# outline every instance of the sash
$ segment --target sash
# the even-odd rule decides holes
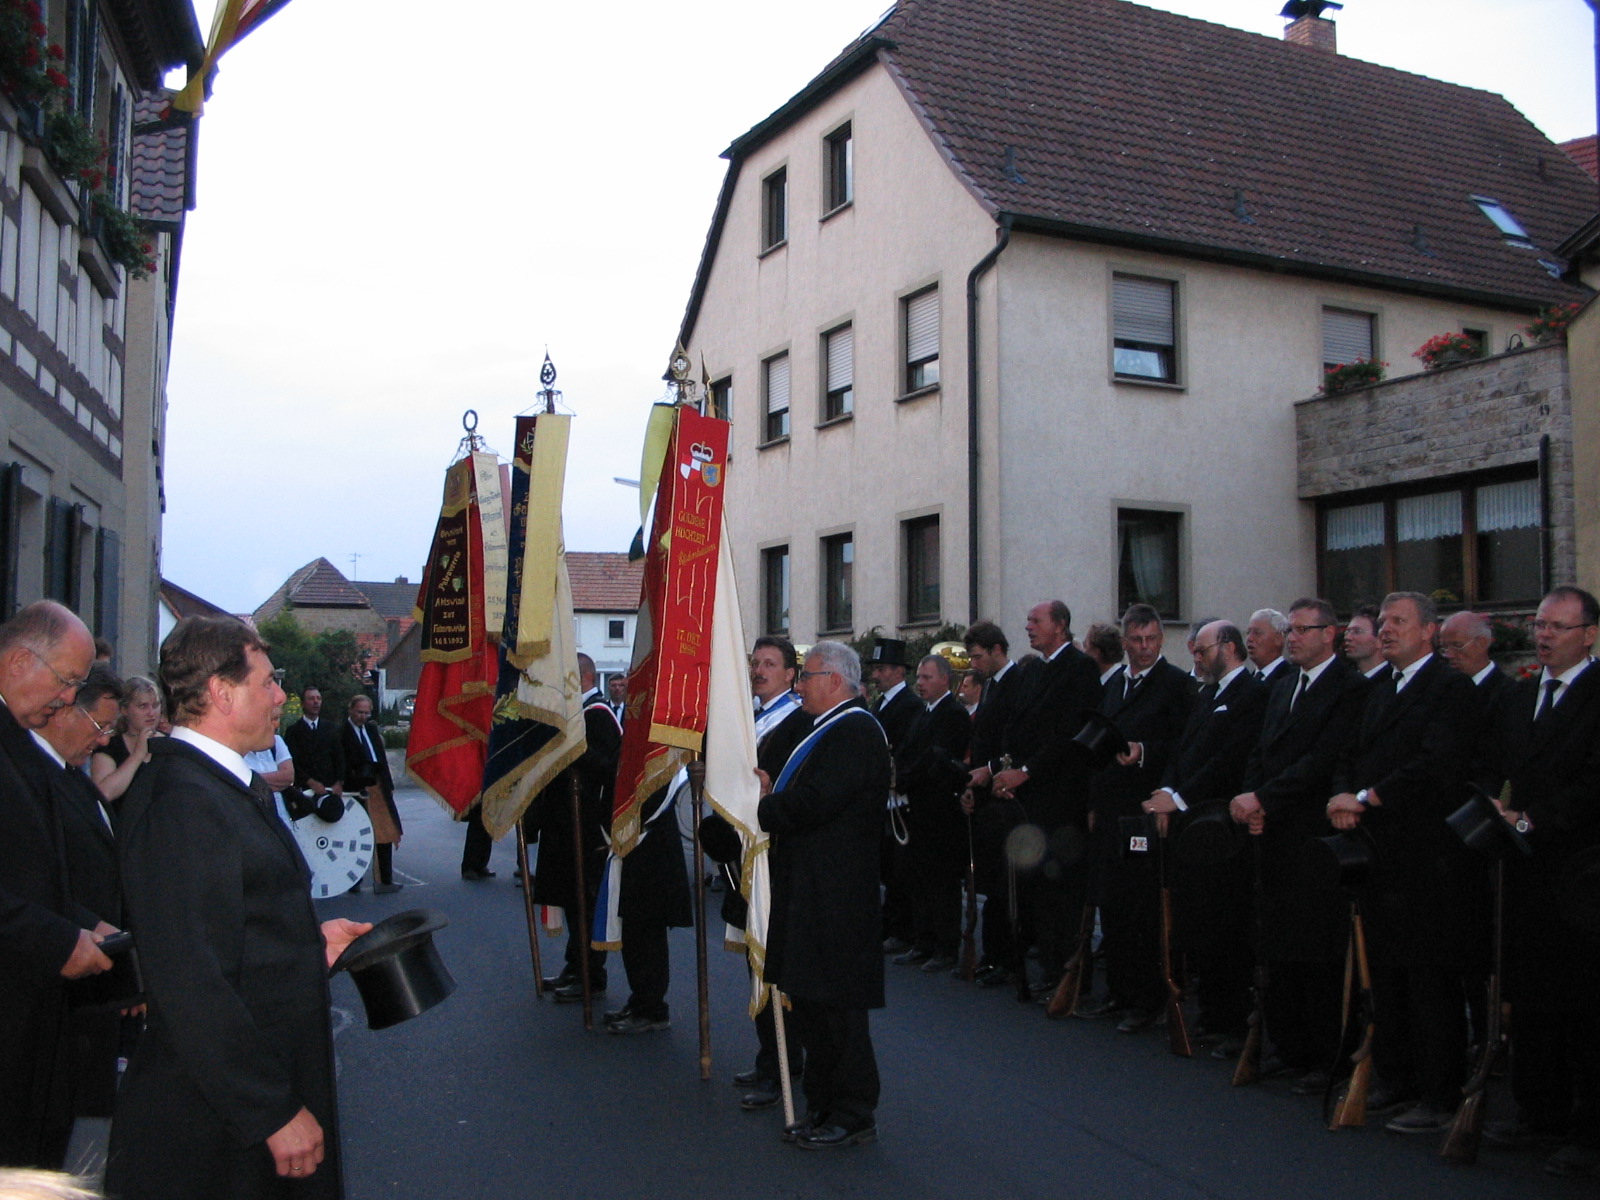
[[[848,707],[830,717],[815,729],[792,751],[772,789],[775,793],[785,789],[819,742],[823,734],[838,721],[855,713],[870,718],[887,745],[887,740],[877,719],[864,708]]]
[[[792,691],[786,693],[773,702],[770,706],[756,715],[755,722],[755,734],[758,742],[780,723],[789,716],[800,703],[798,695]]]

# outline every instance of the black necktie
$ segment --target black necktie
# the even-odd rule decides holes
[[[1552,677],[1543,684],[1544,689],[1535,719],[1540,720],[1549,714],[1554,708],[1556,701],[1556,694],[1561,685],[1561,680]]]
[[[252,771],[250,782],[250,791],[265,812],[271,814],[274,808],[272,791],[260,774]]]
[[[1309,675],[1302,672],[1300,679],[1293,696],[1291,700],[1290,708],[1291,712],[1294,710],[1299,700],[1306,691],[1309,681]]]
[[[1125,678],[1124,703],[1131,696],[1132,692],[1137,685],[1138,679],[1132,674],[1125,673]]]

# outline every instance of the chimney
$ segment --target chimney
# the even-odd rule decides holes
[[[1284,31],[1284,39],[1288,42],[1333,54],[1337,53],[1335,22],[1320,15],[1326,9],[1339,10],[1343,6],[1330,0],[1288,0],[1280,14],[1285,17],[1293,18]]]

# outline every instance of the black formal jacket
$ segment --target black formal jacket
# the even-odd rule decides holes
[[[4,704],[0,704],[0,1165],[58,1166],[65,1149],[64,1129],[70,1128],[70,1090],[60,1074],[65,1033],[64,982],[59,973],[70,957],[82,929],[94,927],[96,916],[74,900],[70,889],[63,828],[49,782],[49,773],[60,770],[35,744]]]
[[[1590,1006],[1600,982],[1600,939],[1584,932],[1568,918],[1573,899],[1564,885],[1564,875],[1575,856],[1600,845],[1600,664],[1592,660],[1548,714],[1535,721],[1533,716],[1540,689],[1537,675],[1504,688],[1494,709],[1494,772],[1484,783],[1497,796],[1503,783],[1510,783],[1509,809],[1525,812],[1533,827],[1526,836],[1533,857],[1510,854],[1506,858],[1507,988],[1520,1003],[1563,1008]]]
[[[945,694],[930,710],[924,702],[921,712],[917,714],[896,757],[896,785],[908,798],[907,823],[912,853],[930,852],[943,857],[966,857],[966,824],[957,799],[964,788],[964,762],[973,723],[960,703],[953,695]]]
[[[1260,739],[1246,768],[1242,791],[1256,793],[1266,815],[1262,860],[1265,905],[1264,935],[1268,957],[1294,961],[1333,961],[1343,956],[1347,935],[1348,899],[1336,889],[1319,886],[1306,856],[1312,839],[1334,833],[1325,811],[1340,758],[1358,733],[1370,682],[1347,660],[1337,655],[1290,711],[1299,680],[1298,669],[1272,682]]]
[[[352,722],[346,718],[339,722],[338,731],[339,745],[343,766],[343,783],[345,788],[359,791],[376,783],[380,785],[385,796],[393,798],[394,786],[381,731],[370,718],[364,731],[371,740],[377,759],[370,758]]]
[[[313,730],[303,717],[290,726],[283,735],[294,763],[296,788],[310,788],[312,778],[325,786],[342,785],[346,773],[343,747],[340,730],[348,721],[324,716],[319,718],[317,728]]]
[[[1179,745],[1169,758],[1159,786],[1174,790],[1181,796],[1191,815],[1228,803],[1239,794],[1250,755],[1258,743],[1270,689],[1248,670],[1239,672],[1220,692],[1205,684],[1196,698]]]
[[[336,1197],[342,1193],[325,949],[309,893],[309,873],[298,847],[276,813],[211,757],[175,737],[151,740],[151,760],[137,773],[121,805],[120,849],[127,916],[137,935],[149,1007],[147,1024],[118,1095],[107,1178],[107,1193],[129,1200],[274,1193],[276,1175],[264,1141],[306,1106],[325,1130],[327,1159],[296,1195]]]
[[[981,701],[972,719],[972,730],[969,759],[973,767],[987,765],[993,770],[998,770],[998,759],[1004,751],[1004,734],[1021,692],[1024,669],[1020,663],[1013,662],[1003,675],[986,683]]]
[[[1130,742],[1141,742],[1144,750],[1142,762],[1123,766],[1112,761],[1095,775],[1090,788],[1097,829],[1114,830],[1117,817],[1136,815],[1142,804],[1160,784],[1166,765],[1184,732],[1194,700],[1190,676],[1161,657],[1125,697],[1124,691],[1127,672],[1124,666],[1104,686],[1100,710]]]
[[[884,703],[881,696],[874,702],[871,710],[882,725],[892,753],[897,753],[923,705],[909,679],[892,700]]]
[[[1051,660],[1042,659],[1028,664],[1002,742],[1015,767],[1027,766],[1029,778],[1015,793],[1028,819],[1052,830],[1068,822],[1083,828],[1087,815],[1089,771],[1070,740],[1082,724],[1084,711],[1098,708],[1102,694],[1098,671],[1091,659],[1070,642]]]
[[[1377,857],[1362,901],[1374,952],[1393,961],[1418,960],[1469,966],[1481,958],[1487,926],[1485,870],[1444,821],[1466,798],[1473,734],[1479,718],[1479,699],[1472,681],[1436,654],[1420,667],[1403,690],[1395,693],[1392,676],[1370,685],[1358,737],[1348,745],[1333,778],[1332,794],[1374,789],[1381,803],[1362,814],[1359,825],[1371,835]]]
[[[829,727],[784,789],[762,797],[758,809],[759,825],[772,835],[769,849],[772,895],[765,977],[794,998],[846,1008],[875,1008],[884,1004],[884,976],[880,914],[879,846],[891,769],[890,752],[880,725],[850,711]],[[849,701],[845,708],[862,709],[860,701]]]
[[[533,898],[536,903],[560,907],[575,915],[578,901],[572,814],[572,779],[577,778],[583,843],[585,847],[584,882],[588,901],[596,895],[606,854],[606,838],[611,822],[616,775],[622,744],[622,729],[614,713],[595,690],[586,696],[584,711],[586,746],[584,753],[550,782],[533,800],[522,819],[525,838],[539,843]]]

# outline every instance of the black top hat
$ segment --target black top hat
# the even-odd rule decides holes
[[[369,1029],[381,1030],[421,1014],[454,992],[456,985],[433,944],[432,934],[449,924],[443,913],[416,908],[390,916],[351,943],[329,970],[330,975],[347,969],[361,996],[367,1013]]]
[[[906,667],[906,644],[903,640],[879,638],[875,642],[866,660],[866,666],[884,665]]]
[[[1187,864],[1200,867],[1218,866],[1232,858],[1242,845],[1242,826],[1233,822],[1226,806],[1192,812],[1179,833],[1175,846],[1176,855]]]
[[[1370,877],[1376,858],[1370,835],[1359,827],[1355,830],[1338,832],[1330,836],[1315,838],[1307,845],[1308,864],[1313,878],[1329,889],[1336,888],[1352,891],[1360,888]]]
[[[1533,855],[1525,837],[1506,821],[1492,798],[1474,783],[1468,800],[1446,818],[1446,822],[1468,847],[1498,858],[1514,847],[1527,857]]]
[[[1072,739],[1072,746],[1079,753],[1086,756],[1091,769],[1097,771],[1110,764],[1116,756],[1127,752],[1129,744],[1114,722],[1096,710],[1084,710],[1080,715],[1083,723]]]
[[[341,797],[331,792],[325,792],[315,797],[313,811],[316,816],[324,822],[331,824],[336,822],[342,818],[346,810],[346,805]]]

